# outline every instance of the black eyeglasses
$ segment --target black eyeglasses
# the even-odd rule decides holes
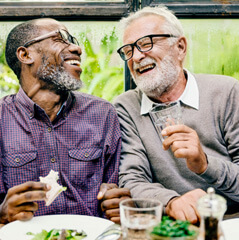
[[[153,35],[148,35],[138,39],[138,40],[131,44],[128,44],[123,46],[117,50],[117,51],[122,59],[125,61],[126,61],[132,58],[133,56],[133,52],[134,46],[141,52],[145,52],[150,51],[153,47],[153,38],[156,37],[166,37],[164,38],[176,37],[176,36],[169,34],[151,34]]]
[[[51,32],[35,38],[27,42],[22,46],[27,47],[37,42],[44,40],[48,38],[53,37],[59,34],[59,35],[62,40],[63,41],[68,44],[71,43],[76,45],[80,45],[79,44],[76,38],[71,35],[70,34],[69,32],[63,29],[59,29],[59,30]]]

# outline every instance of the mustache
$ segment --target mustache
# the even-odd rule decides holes
[[[37,77],[41,80],[46,83],[45,88],[46,88],[55,92],[59,94],[74,90],[77,90],[83,87],[83,82],[80,80],[73,78],[69,73],[65,71],[65,68],[61,65],[55,66],[57,65],[52,65],[48,60],[47,62],[47,58],[42,58],[42,63],[37,72]]]
[[[148,57],[144,59],[140,62],[138,63],[133,62],[133,70],[135,71],[139,68],[143,67],[150,64],[155,64],[157,67],[157,63],[155,59]]]

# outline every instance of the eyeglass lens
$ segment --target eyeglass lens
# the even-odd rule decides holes
[[[139,51],[144,52],[151,50],[153,45],[151,38],[147,36],[147,37],[142,38],[137,40],[134,44],[130,44],[125,46],[122,48],[121,47],[120,53],[121,57],[125,60],[127,60],[131,58],[133,54],[133,49],[135,45]]]
[[[136,47],[141,51],[143,52],[148,51],[152,48],[152,41],[150,37],[146,37],[139,39],[136,43]]]
[[[59,30],[59,32],[63,40],[66,42],[72,43],[76,45],[80,45],[79,44],[76,38],[69,34],[67,31],[63,30]]]

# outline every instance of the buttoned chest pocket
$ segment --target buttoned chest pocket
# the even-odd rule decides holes
[[[103,173],[102,153],[102,149],[97,147],[89,147],[91,148],[73,149],[69,150],[69,155],[71,159],[70,164],[70,176],[72,184],[78,187],[82,190],[87,190],[98,184],[101,181]]]
[[[37,170],[36,172],[37,165],[35,160],[37,155],[36,151],[32,151],[32,152],[19,153],[6,155],[2,158],[3,172],[4,177],[3,178],[5,182],[7,188],[23,183],[27,181],[31,181],[35,179],[36,178]]]

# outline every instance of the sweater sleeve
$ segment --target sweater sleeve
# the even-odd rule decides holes
[[[135,119],[140,121],[140,117],[134,116],[133,107],[137,108],[136,104],[132,103],[125,103],[123,99],[120,99],[123,101],[118,101],[115,105],[118,115],[120,121],[122,138],[122,145],[120,166],[119,177],[119,183],[120,187],[125,187],[130,189],[132,197],[137,197],[156,198],[160,200],[165,206],[170,199],[179,195],[176,191],[167,189],[161,184],[153,180],[153,173],[149,162],[148,155],[148,149],[146,150],[141,138],[143,130],[139,135],[138,128],[138,124],[135,123]],[[134,113],[139,115],[139,110]],[[131,109],[129,114],[127,109]],[[145,134],[147,134],[147,130],[145,128]]]
[[[203,178],[216,189],[221,192],[229,198],[239,203],[239,103],[239,85],[236,81],[227,95],[226,94],[226,99],[223,99],[217,104],[220,105],[220,110],[217,115],[218,119],[219,128],[223,137],[222,147],[224,144],[230,157],[230,161],[226,161],[223,157],[224,156],[218,157],[207,153],[208,163],[208,168],[204,173],[200,175]]]

